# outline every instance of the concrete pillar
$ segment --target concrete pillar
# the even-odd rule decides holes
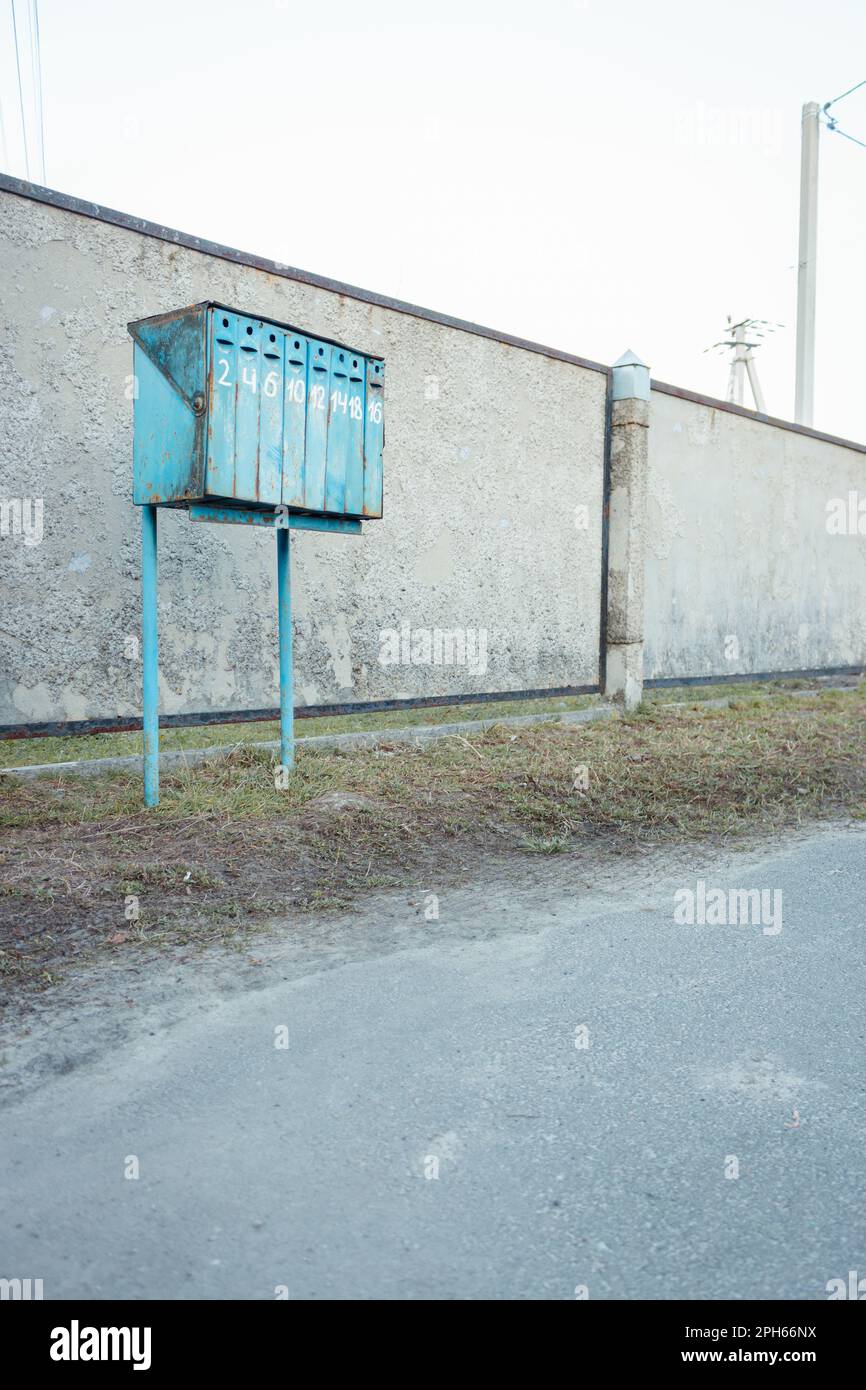
[[[641,702],[643,686],[644,599],[644,562],[650,387],[649,367],[629,350],[612,367],[607,590],[606,659],[605,695],[630,710]]]

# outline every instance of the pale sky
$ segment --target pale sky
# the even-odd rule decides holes
[[[523,0],[303,4],[295,0],[39,0],[47,186],[189,232],[605,362],[631,347],[650,363],[654,377],[714,395],[726,394],[727,362],[702,350],[721,336],[727,313],[785,324],[761,348],[758,364],[769,413],[792,418],[800,110],[804,100],[828,101],[866,77],[866,4],[861,0],[654,0]],[[866,211],[866,150],[823,129],[821,137],[816,427],[866,440],[861,338]],[[9,172],[25,177],[10,5],[0,9],[0,88]],[[32,94],[27,0],[16,0],[32,177],[40,182]],[[866,87],[832,109],[841,127],[866,142]]]

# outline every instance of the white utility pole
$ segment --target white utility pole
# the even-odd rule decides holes
[[[802,109],[799,238],[795,394],[795,422],[811,426],[813,422],[816,297],[816,268],[818,195],[819,103],[809,102]]]
[[[757,411],[761,414],[766,414],[766,408],[757,374],[757,370],[751,346],[749,346],[745,360],[745,364]]]

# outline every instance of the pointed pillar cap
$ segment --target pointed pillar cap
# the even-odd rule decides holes
[[[633,351],[628,350],[612,365],[612,400],[635,399],[650,401],[650,368]]]

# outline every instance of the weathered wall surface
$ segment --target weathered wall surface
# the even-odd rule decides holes
[[[131,500],[132,349],[126,322],[209,298],[292,323],[387,358],[385,519],[365,525],[362,538],[292,534],[297,704],[590,684],[598,679],[605,374],[257,270],[0,190],[0,498],[44,498],[44,539],[36,546],[10,535],[1,537],[0,723],[104,717],[140,711],[140,668],[130,642],[139,634],[139,515]],[[192,524],[184,513],[160,511],[160,703],[164,713],[274,706],[276,699],[275,537],[249,528]],[[486,667],[379,664],[382,630],[410,628],[487,630]],[[589,529],[575,527],[576,506],[587,507]]]
[[[866,664],[866,536],[827,534],[827,502],[855,491],[866,497],[866,453],[653,390],[651,404],[646,555],[645,678],[793,670]]]

